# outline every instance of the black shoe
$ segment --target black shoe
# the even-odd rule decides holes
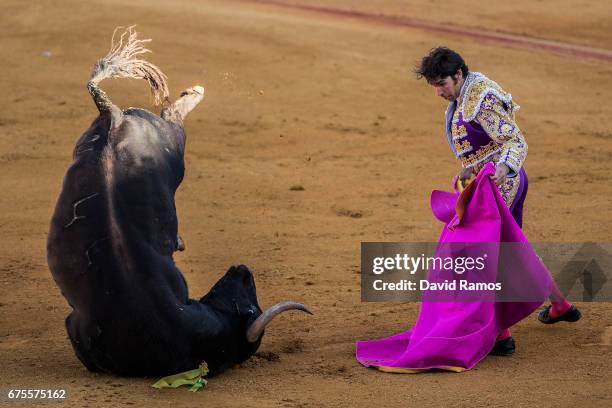
[[[512,336],[511,336],[501,340],[497,341],[494,346],[489,355],[502,356],[510,356],[514,354],[516,350],[516,346],[515,341]]]
[[[581,312],[573,305],[562,315],[555,317],[550,317],[550,310],[552,306],[548,305],[550,306],[547,307],[539,313],[538,318],[539,321],[545,324],[553,324],[561,321],[574,322],[580,320],[581,316]]]

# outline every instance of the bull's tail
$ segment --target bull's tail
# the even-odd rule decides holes
[[[137,39],[137,33],[132,25],[126,29],[116,42],[115,35],[117,31],[116,28],[111,41],[111,48],[108,54],[97,62],[94,66],[87,86],[89,92],[92,96],[100,113],[111,112],[116,109],[110,99],[102,89],[98,87],[98,83],[107,78],[128,78],[145,79],[149,84],[156,106],[168,100],[169,92],[166,80],[167,78],[157,66],[143,59],[136,58],[137,56],[151,51],[144,47],[144,43],[152,41],[148,39]]]

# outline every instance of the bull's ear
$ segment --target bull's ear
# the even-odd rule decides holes
[[[182,124],[188,113],[196,107],[202,100],[205,92],[203,87],[198,85],[183,91],[178,99],[172,104],[162,110],[161,115],[163,119],[183,125]]]

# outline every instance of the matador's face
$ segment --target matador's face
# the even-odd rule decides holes
[[[436,95],[445,99],[450,102],[456,101],[459,96],[461,88],[464,82],[464,78],[460,69],[455,75],[443,77],[439,77],[428,80],[428,82],[435,90]]]

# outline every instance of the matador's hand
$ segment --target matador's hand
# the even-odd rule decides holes
[[[495,182],[498,186],[504,183],[510,170],[508,166],[505,164],[501,163],[496,166],[496,170],[495,175],[491,176],[491,177]]]
[[[462,182],[469,179],[474,173],[473,168],[462,168],[460,172],[458,173],[457,178]]]

